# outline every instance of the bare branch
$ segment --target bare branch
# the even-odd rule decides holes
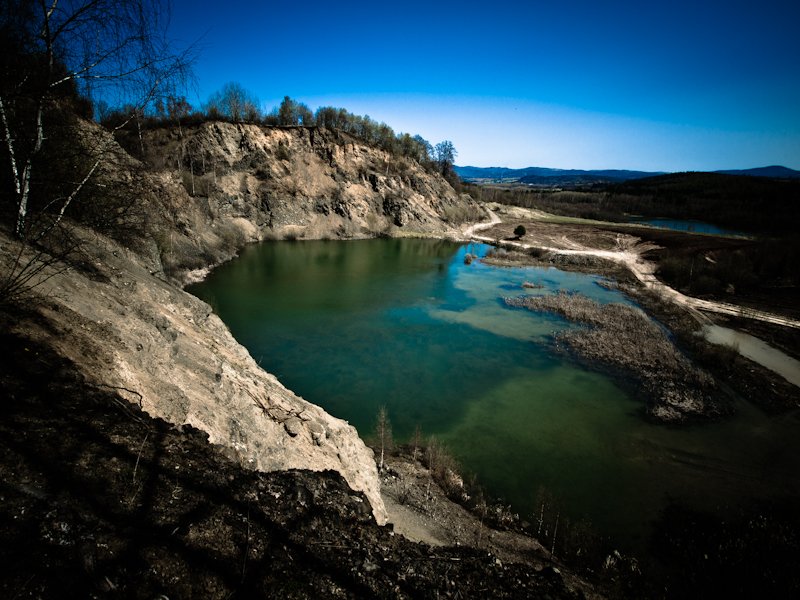
[[[35,238],[35,242],[39,241],[53,230],[61,222],[68,207],[84,187],[99,166],[101,161],[97,159],[91,167],[85,176],[77,185],[70,194],[64,201],[57,215],[47,227]]]
[[[192,61],[192,49],[176,54],[165,39],[163,0],[17,0],[0,12],[0,28],[11,33],[9,40],[13,55],[4,64],[4,78],[0,80],[0,134],[4,138],[0,160],[8,160],[8,167],[0,166],[7,186],[9,228],[14,231],[21,244],[20,252],[7,258],[12,269],[0,273],[0,302],[51,275],[57,259],[67,260],[74,240],[66,225],[71,214],[95,226],[121,222],[118,202],[113,213],[102,214],[109,207],[88,195],[104,163],[113,158],[114,135],[95,143],[79,139],[76,146],[89,153],[84,156],[63,154],[68,145],[64,134],[59,131],[70,105],[79,106],[78,85],[101,92],[104,101],[116,94],[134,108],[129,119],[117,128],[124,127],[173,81],[183,77]],[[83,174],[73,180],[72,172]]]

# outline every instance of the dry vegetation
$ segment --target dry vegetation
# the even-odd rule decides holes
[[[716,399],[714,380],[708,373],[696,367],[674,346],[665,329],[639,309],[619,303],[602,305],[582,295],[563,292],[545,296],[510,298],[506,300],[507,305],[558,314],[570,321],[583,324],[585,328],[568,330],[557,334],[557,339],[581,357],[590,361],[597,361],[621,370],[637,379],[647,400],[647,411],[650,416],[663,422],[681,422],[689,419],[718,417],[730,413],[730,407]]]

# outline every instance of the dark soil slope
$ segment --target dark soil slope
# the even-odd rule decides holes
[[[342,478],[334,473],[293,472],[261,474],[243,469],[208,443],[204,435],[188,428],[181,433],[163,421],[153,420],[109,389],[90,389],[75,378],[73,367],[44,348],[9,334],[9,316],[0,316],[0,341],[6,358],[0,364],[3,414],[0,425],[0,595],[5,598],[192,598],[268,597],[273,598],[533,597],[572,598],[557,571],[548,568],[536,573],[531,567],[501,564],[483,551],[460,549],[435,549],[412,543],[375,524],[365,497],[350,490]]]

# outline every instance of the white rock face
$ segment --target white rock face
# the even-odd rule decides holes
[[[122,396],[139,404],[149,414],[179,426],[188,424],[208,433],[210,442],[221,446],[244,465],[262,471],[297,469],[338,471],[354,490],[363,492],[370,501],[376,521],[383,525],[386,520],[373,453],[360,439],[355,428],[294,394],[258,365],[206,303],[151,275],[139,258],[106,239],[93,238],[90,256],[96,257],[92,277],[73,270],[56,275],[40,288],[48,299],[40,309],[48,324],[40,332],[61,354],[74,361],[88,383],[117,389]]]
[[[460,222],[483,219],[482,209],[467,195],[458,195],[441,175],[427,171],[416,162],[367,145],[347,134],[316,128],[277,128],[219,122],[208,122],[180,130],[164,128],[145,131],[146,161],[169,197],[158,221],[170,224],[170,240],[161,247],[164,267],[179,283],[193,279],[197,256],[235,251],[238,244],[270,237],[287,237],[343,239],[381,235],[450,235],[456,233]]]

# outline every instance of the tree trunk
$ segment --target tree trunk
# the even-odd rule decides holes
[[[43,100],[40,100],[37,107],[36,128],[36,141],[33,149],[26,162],[23,172],[21,188],[18,203],[18,211],[16,227],[16,235],[20,238],[24,237],[30,188],[31,173],[33,166],[33,158],[37,155],[41,148],[44,137],[43,124],[42,120],[43,112]]]

